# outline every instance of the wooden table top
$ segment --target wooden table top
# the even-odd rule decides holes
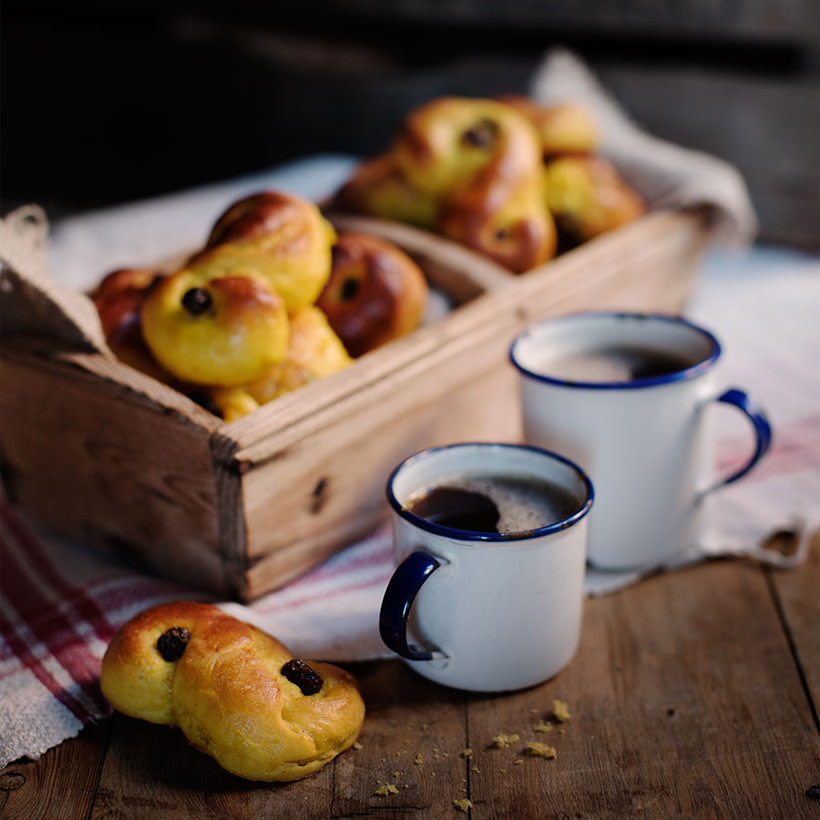
[[[188,746],[178,731],[119,716],[88,727],[35,762],[17,762],[0,771],[0,816],[20,820],[98,818],[389,818],[595,818],[631,816],[646,818],[820,818],[820,575],[820,537],[815,537],[808,564],[784,573],[744,561],[719,561],[649,579],[630,589],[587,601],[581,647],[570,665],[552,680],[524,692],[495,696],[468,695],[425,681],[396,660],[349,666],[359,679],[368,710],[358,749],[351,749],[313,776],[296,783],[277,785],[252,783],[227,774],[210,759]],[[551,721],[555,699],[567,702],[571,717],[548,732],[535,729],[541,721]],[[558,752],[555,760],[526,754],[525,744],[532,740],[549,744]],[[501,749],[493,740],[502,734],[520,737]]]

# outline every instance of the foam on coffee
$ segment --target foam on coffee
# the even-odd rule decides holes
[[[545,354],[535,367],[537,371],[551,378],[573,382],[606,383],[622,383],[665,376],[687,369],[692,363],[688,358],[676,352],[629,346],[614,346],[586,349],[550,356]]]
[[[411,512],[436,523],[453,528],[481,532],[494,532],[513,535],[549,526],[570,517],[580,508],[577,500],[568,490],[539,477],[514,475],[493,475],[458,476],[441,482],[414,497],[408,506]]]

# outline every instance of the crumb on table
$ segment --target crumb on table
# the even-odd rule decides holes
[[[514,733],[510,734],[500,733],[492,738],[493,745],[498,748],[506,748],[510,746],[514,743],[520,740],[520,736]]]
[[[547,759],[555,759],[557,756],[557,752],[555,748],[543,743],[535,741],[531,741],[526,744],[526,750],[529,755],[535,757],[539,757]]]
[[[567,721],[570,717],[568,706],[564,701],[557,699],[553,700],[553,716],[557,721],[562,723]]]
[[[392,795],[399,794],[398,788],[393,784],[381,784],[375,789],[374,795],[379,796],[387,796]]]

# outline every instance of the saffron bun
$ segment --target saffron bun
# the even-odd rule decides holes
[[[342,370],[351,364],[352,360],[341,340],[333,330],[323,312],[317,306],[310,306],[299,311],[290,317],[290,334],[287,352],[284,358],[265,372],[261,377],[245,385],[245,391],[257,404],[262,405],[311,382]]]
[[[97,310],[106,340],[113,353],[126,364],[161,381],[168,381],[171,377],[154,359],[143,338],[142,329],[142,307],[151,287],[163,275],[154,269],[134,268],[121,268],[107,274],[89,295]]]
[[[548,208],[553,214],[563,236],[571,243],[582,243],[635,220],[646,212],[646,206],[642,197],[626,182],[612,163],[602,157],[590,155],[564,155],[546,163],[542,182],[544,199]]]
[[[437,98],[411,111],[400,127],[388,154],[362,165],[336,197],[335,207],[405,221],[431,230],[473,249],[518,274],[549,260],[558,248],[554,221],[544,205],[539,183],[542,163],[542,149],[536,128],[524,114],[499,100],[450,96]]]
[[[355,742],[365,717],[365,706],[353,675],[333,665],[296,659],[278,639],[207,604],[174,601],[145,610],[126,623],[113,638],[102,661],[101,690],[114,708],[127,715],[154,723],[180,727],[190,744],[214,758],[224,769],[243,778],[262,781],[294,781],[314,773]]]
[[[236,386],[257,378],[286,355],[289,333],[289,321],[284,301],[264,280],[253,276],[227,275],[223,277],[205,278],[191,269],[185,269],[158,281],[151,289],[142,306],[142,332],[146,343],[155,359],[176,378],[192,384],[226,387]]]
[[[590,153],[596,150],[599,144],[599,129],[596,121],[586,108],[578,104],[566,102],[547,105],[540,104],[525,95],[510,94],[497,97],[500,101],[514,108],[525,116],[535,126],[541,145],[542,154],[546,157],[558,154],[573,153]]]
[[[190,259],[186,267],[202,279],[230,276],[250,275],[264,280],[283,298],[288,314],[312,304],[329,277],[331,262],[331,249],[336,234],[315,203],[293,195],[276,191],[268,191],[242,198],[233,204],[218,218],[211,231],[204,249]]]
[[[356,358],[390,341],[410,333],[420,325],[425,312],[429,289],[425,276],[417,264],[404,252],[390,242],[371,235],[354,232],[340,233],[333,249],[331,275],[316,304],[351,356]]]
[[[361,162],[350,177],[335,194],[332,201],[333,209],[355,213],[366,214],[384,219],[390,219],[428,229],[434,229],[439,208],[440,197],[435,194],[419,191],[404,177],[393,154],[387,153]]]
[[[600,124],[588,107],[571,101],[542,104],[519,93],[486,98],[438,97],[408,112],[387,152],[361,163],[346,183],[340,187],[332,202],[334,208],[413,224],[465,245],[514,273],[528,272],[549,261],[558,253],[640,217],[647,209],[640,195],[600,153],[603,144]]]

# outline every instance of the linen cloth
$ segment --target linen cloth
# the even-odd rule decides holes
[[[745,554],[784,567],[798,566],[806,554],[807,536],[820,526],[820,336],[815,322],[820,298],[820,269],[814,257],[764,247],[739,252],[713,252],[705,261],[687,315],[711,328],[724,343],[723,380],[746,388],[766,407],[775,428],[773,450],[757,470],[719,494],[709,513],[709,526],[702,544],[674,565],[652,569],[658,571],[719,556]],[[179,599],[209,600],[201,592],[136,572],[122,560],[48,532],[0,497],[3,542],[0,557],[0,766],[24,756],[34,758],[78,732],[89,721],[102,719],[112,711],[98,689],[102,654],[115,631],[138,611],[164,601]],[[215,217],[237,197],[266,188],[277,188],[319,200],[334,190],[351,172],[357,159],[327,155],[224,184],[73,218],[55,226],[49,248],[50,268],[63,284],[83,291],[115,267],[146,264],[200,246]],[[225,610],[270,631],[301,657],[336,661],[354,661],[388,656],[378,634],[378,609],[393,567],[390,530],[386,525],[291,584],[247,606],[217,601]],[[712,203],[719,214],[717,241],[743,246],[753,230],[748,201],[734,171],[710,160],[704,172],[715,181],[716,197],[709,197],[705,178],[688,189],[700,193],[682,204]],[[744,425],[729,412],[720,414],[718,455],[721,469],[744,458],[750,445]],[[587,594],[607,594],[638,582],[647,573],[600,573],[588,572]],[[797,534],[798,550],[787,559],[758,549],[770,534],[785,528]],[[566,82],[573,59],[559,52]]]

